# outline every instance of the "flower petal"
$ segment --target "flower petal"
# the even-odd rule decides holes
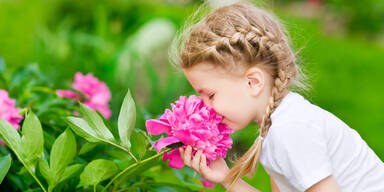
[[[148,133],[152,134],[153,135],[157,135],[163,133],[169,133],[171,129],[170,125],[164,121],[156,119],[146,120],[146,126]]]
[[[72,99],[78,99],[79,97],[79,95],[78,95],[74,92],[70,90],[56,90],[56,94],[60,97],[62,97]]]
[[[156,150],[159,154],[161,150],[165,147],[171,144],[176,143],[181,141],[178,138],[174,137],[167,137],[162,139],[161,139],[154,143],[155,144],[151,147],[155,146],[156,148]]]
[[[165,152],[164,151],[163,160],[165,161],[169,159],[170,159],[169,163],[168,164],[169,166],[174,168],[179,169],[184,167],[184,163],[180,156],[179,149],[178,148],[171,150],[172,151],[168,154]]]

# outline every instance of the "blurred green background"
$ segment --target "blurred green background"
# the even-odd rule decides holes
[[[183,0],[154,0],[150,1],[114,0],[105,1],[99,0],[0,0],[0,55],[7,64],[6,76],[10,77],[15,72],[31,64],[46,75],[51,86],[64,89],[70,87],[75,72],[92,73],[101,80],[107,83],[112,92],[112,102],[113,120],[117,119],[119,108],[127,88],[131,89],[139,109],[136,127],[144,129],[144,120],[160,114],[181,95],[195,94],[182,73],[170,64],[167,51],[175,32],[181,28],[187,18],[203,1]],[[378,0],[353,1],[341,0],[318,0],[296,1],[271,0],[264,2],[281,20],[290,32],[293,48],[299,52],[299,63],[305,69],[313,88],[307,93],[301,93],[311,102],[334,114],[359,133],[380,158],[384,161],[384,104],[383,75],[384,69],[384,1]],[[244,153],[256,137],[255,125],[251,125],[245,129],[233,135],[234,145],[229,155]],[[247,179],[254,186],[264,191],[270,191],[269,178],[259,165],[259,170],[253,179]],[[1,80],[0,89],[7,89],[7,83]],[[221,1],[216,0],[207,2],[213,6]]]

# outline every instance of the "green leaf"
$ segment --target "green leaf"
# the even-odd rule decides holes
[[[41,174],[47,181],[50,186],[54,184],[54,177],[53,173],[49,167],[48,162],[44,159],[40,159],[39,162],[39,170]]]
[[[177,184],[165,182],[152,183],[151,181],[150,185],[152,189],[153,190],[159,192],[168,192],[172,191],[183,192],[188,192],[192,191],[191,189],[185,186]],[[201,189],[206,190],[206,188],[200,187],[197,189],[203,190]]]
[[[73,165],[67,166],[65,169],[58,182],[59,183],[67,179],[76,175],[78,171],[80,171],[83,166],[83,164],[75,164]]]
[[[82,114],[85,118],[90,127],[91,127],[98,136],[103,138],[107,140],[113,141],[115,140],[112,134],[108,128],[105,125],[102,118],[94,111],[87,106],[81,103],[80,104],[80,110]]]
[[[147,145],[148,147],[149,142],[147,138],[143,132],[144,131],[138,130],[134,130],[132,133],[131,141],[132,145],[131,150],[133,154],[138,155],[140,159],[143,158],[144,155],[147,150]]]
[[[30,167],[33,172],[34,170],[35,164],[36,162],[42,154],[43,150],[44,143],[43,134],[42,128],[39,120],[36,115],[32,112],[29,112],[26,116],[22,128],[22,132],[21,145],[22,155],[28,167]]]
[[[90,151],[96,147],[97,145],[97,143],[87,143],[89,142],[86,143],[82,146],[80,150],[79,155],[81,155]]]
[[[10,154],[6,155],[8,156],[0,157],[0,184],[1,184],[5,176],[6,176],[11,165],[12,159]]]
[[[135,125],[136,117],[136,112],[135,103],[131,95],[130,91],[128,91],[123,101],[118,119],[118,127],[121,144],[125,147],[130,148],[130,144],[129,140]]]
[[[118,169],[116,165],[113,161],[102,159],[96,159],[98,160],[94,160],[87,165],[84,169],[80,176],[80,182],[78,186],[77,187],[85,186],[90,185],[95,185],[106,179],[107,179],[114,175],[118,170]]]
[[[34,164],[30,162],[26,162],[20,150],[22,150],[21,145],[21,141],[20,137],[14,127],[4,120],[0,119],[0,134],[2,138],[7,145],[7,146],[11,148],[19,160],[35,180],[43,190],[44,191],[46,191],[44,187],[35,175],[35,170]],[[28,137],[32,136],[37,133],[36,132],[35,130],[28,130],[31,128],[27,128],[26,133],[27,137],[27,141],[24,141],[24,143],[29,143],[27,142],[35,143],[39,143],[39,142],[43,143],[43,141],[35,142],[31,141],[30,142]],[[36,148],[32,148],[34,153],[38,151],[39,150],[33,150],[40,148],[40,146],[36,146]],[[30,155],[33,156],[34,154]],[[35,127],[34,124],[33,127]],[[42,139],[42,134],[41,137]]]
[[[99,142],[100,140],[97,136],[94,130],[90,127],[86,121],[81,118],[75,117],[66,117],[67,121],[73,131],[78,135],[86,139],[87,141],[92,142]]]
[[[55,179],[58,180],[58,179],[68,164],[71,163],[76,154],[76,141],[74,136],[70,129],[66,129],[55,141],[52,147],[52,148],[50,156],[50,167],[52,171],[53,169]]]
[[[15,128],[8,122],[2,119],[0,119],[0,135],[3,140],[7,146],[11,148],[15,153],[19,154],[20,152],[20,146],[21,140],[19,135]]]

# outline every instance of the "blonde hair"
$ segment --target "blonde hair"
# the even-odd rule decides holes
[[[174,40],[171,54],[173,61],[179,68],[186,69],[203,62],[209,62],[216,66],[227,68],[239,65],[250,67],[256,66],[261,68],[270,74],[273,79],[273,87],[266,111],[263,117],[259,132],[261,137],[265,137],[272,123],[270,116],[282,100],[284,91],[291,89],[307,90],[308,86],[304,82],[307,78],[300,68],[296,63],[297,58],[291,48],[288,37],[288,33],[273,15],[265,10],[247,2],[241,2],[221,7],[216,9],[194,24],[189,24]],[[257,139],[247,152],[237,161],[225,179],[225,183],[229,183],[229,192],[235,183],[243,176],[253,177],[257,167],[262,147],[262,139]],[[192,21],[197,18],[201,10],[198,10],[192,17]]]

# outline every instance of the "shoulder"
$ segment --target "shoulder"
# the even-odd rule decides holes
[[[299,94],[294,92],[290,92],[287,96],[285,96],[281,103],[277,106],[275,110],[271,115],[272,127],[290,126],[293,130],[304,126],[308,126],[312,125],[317,126],[324,126],[326,121],[330,118],[327,111],[320,107],[312,103]]]
[[[289,147],[290,144],[311,142],[315,140],[320,140],[325,139],[325,134],[324,136],[325,129],[322,125],[317,123],[317,121],[313,120],[294,120],[290,121],[287,121],[275,124],[272,124],[267,134],[268,139],[271,144],[277,145],[281,147]]]
[[[295,187],[303,191],[309,187],[332,173],[332,167],[326,140],[323,133],[322,128],[314,124],[303,121],[292,121],[285,124],[273,127],[264,140],[262,152],[262,162],[270,169],[282,175]]]

